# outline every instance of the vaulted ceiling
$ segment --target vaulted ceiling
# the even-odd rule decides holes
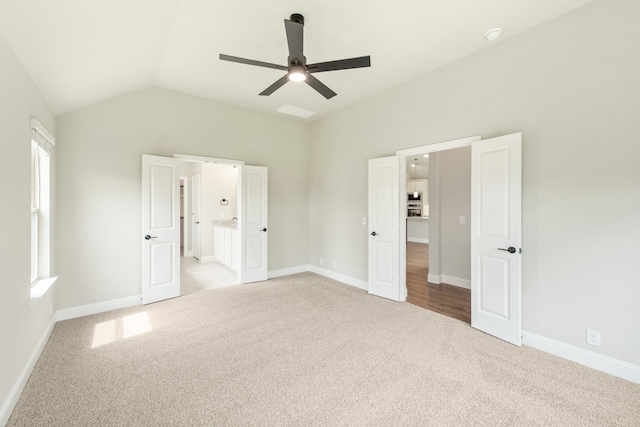
[[[515,35],[594,0],[311,0],[233,1],[209,0],[0,0],[0,33],[23,65],[55,113],[59,114],[150,86],[157,86],[230,104],[276,114],[278,108],[289,105],[317,112],[311,119],[324,116],[416,78],[432,70]],[[283,71],[220,61],[219,53],[286,65],[288,53],[284,22],[294,12],[305,16],[304,51],[309,63],[370,55],[372,67],[321,73],[315,76],[339,94],[328,101],[304,83],[288,83],[269,97],[257,95],[283,75]],[[503,28],[502,37],[491,43],[484,38],[485,31],[495,27]]]

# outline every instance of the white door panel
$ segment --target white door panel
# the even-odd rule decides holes
[[[472,235],[471,310],[472,326],[483,331],[516,345],[521,345],[521,134],[518,133],[472,143],[472,220],[471,229]]]
[[[239,283],[246,283],[267,280],[268,276],[268,171],[267,167],[249,166],[242,166],[241,182],[242,196],[240,202],[240,214],[239,233],[242,239],[239,275]]]
[[[509,318],[509,302],[508,298],[509,292],[509,261],[501,258],[480,255],[478,260],[479,264],[478,269],[478,283],[482,284],[479,290],[479,299],[478,304],[481,311],[506,319],[505,320]]]
[[[172,158],[147,155],[142,155],[142,229],[143,233],[142,256],[142,303],[146,304],[178,296],[180,292],[180,274],[179,270],[180,244],[180,217],[179,174],[178,161]]]
[[[399,156],[389,157],[369,160],[369,206],[368,210],[369,222],[368,269],[369,293],[375,295],[398,301],[402,300],[399,283],[399,261],[400,257],[399,234],[400,227],[399,220],[399,208],[400,204],[399,187]]]
[[[172,262],[170,262],[173,256],[174,246],[173,242],[160,242],[156,243],[155,241],[149,243],[150,248],[151,270],[150,286],[152,287],[169,285],[173,282],[175,273]]]

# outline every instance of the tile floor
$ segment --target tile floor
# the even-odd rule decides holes
[[[185,295],[204,290],[217,288],[237,284],[237,276],[236,272],[218,262],[201,263],[196,259],[192,257],[181,257],[181,295]]]

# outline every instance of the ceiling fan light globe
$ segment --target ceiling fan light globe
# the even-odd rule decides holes
[[[306,71],[303,67],[299,66],[294,66],[289,70],[288,74],[289,80],[293,81],[294,82],[300,82],[305,81],[307,77],[306,75]]]

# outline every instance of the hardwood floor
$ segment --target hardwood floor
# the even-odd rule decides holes
[[[465,322],[470,323],[470,305],[471,301],[470,290],[447,284],[433,284],[427,282],[429,259],[429,246],[426,244],[407,242],[407,263],[406,268],[407,278],[407,302]]]

